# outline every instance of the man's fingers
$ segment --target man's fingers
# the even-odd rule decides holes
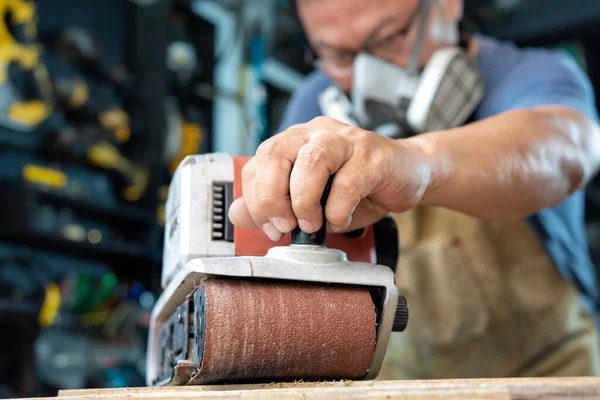
[[[343,232],[348,230],[353,220],[356,227],[357,222],[362,222],[363,216],[359,215],[352,217],[363,199],[367,197],[378,183],[368,171],[368,166],[359,164],[350,160],[337,172],[332,184],[330,194],[326,205],[325,216],[333,231]],[[364,205],[361,210],[364,212]],[[357,216],[360,220],[356,221]]]
[[[255,224],[255,226],[260,227],[263,231],[271,240],[276,241],[281,238],[281,234],[269,220],[260,207],[255,190],[255,159],[253,158],[245,165],[242,171],[242,184],[243,196],[247,210]]]
[[[258,205],[269,220],[281,233],[287,233],[296,226],[296,219],[292,209],[289,186],[290,174],[299,149],[308,141],[308,134],[304,134],[301,129],[296,129],[298,134],[279,135],[268,140],[259,146],[255,158],[255,188]]]
[[[350,232],[354,230],[364,228],[373,224],[378,221],[387,214],[387,210],[383,207],[374,203],[368,198],[366,198],[360,202],[352,214],[349,226],[344,229],[343,232]]]
[[[257,225],[247,206],[245,197],[240,197],[231,204],[229,211],[229,218],[234,225],[246,229],[253,229],[257,227]],[[281,239],[281,233],[269,223],[267,223],[260,226],[263,231],[271,240],[275,241]]]
[[[292,200],[292,208],[301,229],[307,233],[311,233],[319,229],[323,223],[320,202],[327,180],[334,173],[351,157],[352,149],[349,143],[343,136],[335,134],[322,134],[318,136],[313,136],[309,142],[300,148],[290,178],[290,192]]]
[[[228,216],[230,220],[234,225],[245,229],[249,229],[256,228],[257,226],[249,212],[245,202],[245,197],[239,197],[238,199],[234,200],[230,206]]]

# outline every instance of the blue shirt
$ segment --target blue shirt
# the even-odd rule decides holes
[[[586,75],[565,51],[535,48],[521,49],[510,43],[502,42],[486,37],[478,36],[480,47],[476,60],[485,83],[485,94],[475,114],[475,120],[483,119],[509,110],[527,108],[543,105],[559,105],[573,108],[598,122],[593,89]],[[536,233],[561,274],[577,287],[587,308],[596,315],[599,299],[595,269],[590,259],[584,221],[584,193],[580,190],[555,207],[544,209],[526,220]],[[291,97],[278,132],[294,124],[306,122],[322,114],[317,99],[319,94],[333,82],[323,73],[316,70],[306,78],[302,85]]]

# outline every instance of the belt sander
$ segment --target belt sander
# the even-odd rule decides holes
[[[161,294],[151,315],[148,349],[147,384],[151,386],[217,384],[304,380],[373,379],[379,374],[391,331],[404,331],[408,320],[408,308],[405,298],[399,295],[393,269],[377,264],[373,226],[351,235],[326,233],[325,228],[308,235],[298,228],[284,236],[279,242],[272,242],[258,229],[241,229],[232,225],[227,216],[229,205],[241,194],[241,170],[249,158],[215,154],[187,156],[174,173],[167,197]],[[329,192],[327,186],[322,199],[323,206]]]

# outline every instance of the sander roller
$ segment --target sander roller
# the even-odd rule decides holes
[[[148,348],[147,386],[242,383],[303,380],[372,379],[377,377],[383,361],[391,331],[404,331],[408,320],[408,306],[404,297],[399,295],[394,272],[390,267],[376,264],[373,226],[351,235],[326,233],[325,225],[317,232],[308,235],[298,228],[283,236],[279,242],[271,242],[260,229],[241,229],[232,225],[227,216],[229,205],[241,194],[241,170],[249,157],[232,157],[223,153],[187,156],[179,165],[170,184],[167,202],[162,275],[161,282],[163,290],[151,314]],[[331,178],[320,201],[324,207],[329,191]]]

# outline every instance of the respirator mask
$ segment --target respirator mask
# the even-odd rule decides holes
[[[393,138],[402,138],[425,132],[454,128],[465,123],[474,112],[481,100],[484,91],[482,78],[474,62],[468,56],[466,46],[457,46],[441,49],[435,52],[422,71],[419,66],[431,0],[422,0],[423,11],[408,65],[404,68],[365,53],[358,54],[354,60],[353,71],[353,82],[350,98],[335,86],[328,87],[319,97],[319,104],[323,115]]]

